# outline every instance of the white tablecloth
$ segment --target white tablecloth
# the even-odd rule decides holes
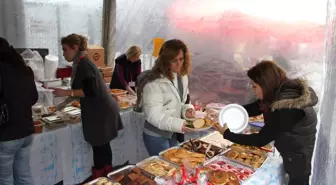
[[[61,181],[66,185],[79,184],[91,175],[91,168],[93,163],[91,146],[84,140],[81,124],[74,124],[63,128],[35,135],[31,151],[31,167],[34,179],[36,185],[53,185]],[[148,154],[144,145],[142,137],[143,126],[145,119],[141,114],[129,110],[120,113],[124,124],[124,129],[119,132],[119,136],[111,142],[113,157],[113,165],[117,165],[122,164],[127,161],[134,164],[148,157]],[[263,185],[270,184],[282,184],[284,177],[281,157],[272,157],[263,168],[259,169],[251,179],[243,184]],[[194,138],[198,138],[207,134],[206,131],[201,133],[192,133],[186,135],[185,139]]]

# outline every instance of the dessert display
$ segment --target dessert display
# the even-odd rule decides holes
[[[256,153],[258,155],[267,155],[267,152],[273,152],[273,150],[274,146],[271,144],[269,144],[259,148],[260,147],[250,146],[235,144],[233,144],[231,147],[231,149],[239,151],[249,151],[253,153]]]
[[[177,168],[167,162],[156,157],[152,158],[150,158],[144,161],[139,163],[137,166],[141,168],[143,170],[151,174],[156,177],[167,177],[172,175],[177,169]]]
[[[222,171],[220,170],[214,170],[209,173],[209,177],[208,181],[214,185],[238,185],[240,184],[239,180],[235,174],[231,172]]]
[[[161,156],[165,159],[171,162],[176,164],[181,165],[185,163],[189,165],[193,168],[205,162],[205,155],[188,151],[188,150],[181,148],[171,148],[173,149],[169,149],[161,154],[159,155]]]
[[[87,185],[119,185],[119,183],[114,183],[110,180],[108,178],[102,177],[100,178],[95,180],[91,182],[84,184]]]
[[[196,119],[192,121],[188,121],[187,127],[197,129],[202,129],[209,128],[212,126],[206,122],[206,119],[200,118],[196,118]]]
[[[71,104],[71,106],[75,107],[80,108],[80,102],[78,101],[73,101]]]
[[[232,143],[229,141],[223,138],[223,135],[217,131],[210,133],[209,135],[205,136],[202,138],[200,138],[200,140],[211,144],[225,149],[225,148],[229,147]]]
[[[250,166],[254,168],[258,168],[262,166],[262,165],[265,161],[267,159],[267,155],[266,155],[262,152],[249,151],[249,150],[240,151],[232,149],[223,155],[233,160],[246,165]]]
[[[119,103],[120,109],[126,109],[130,107],[130,106],[129,102],[120,101]]]
[[[264,120],[263,115],[258,115],[260,116],[251,117],[249,118],[249,122],[264,122]]]
[[[199,153],[204,154],[207,158],[211,158],[217,155],[223,151],[224,149],[219,147],[205,142],[197,139],[190,139],[190,140],[182,144],[181,147],[185,149],[190,151]]]
[[[141,172],[140,168],[126,168],[126,169],[119,171],[114,174],[109,174],[108,176],[113,182],[118,183],[122,185],[155,185],[155,182],[151,179],[146,176]]]
[[[112,89],[110,90],[109,90],[111,94],[116,96],[121,95],[126,95],[127,93],[127,91],[120,89]]]
[[[232,180],[231,183],[232,185],[235,181],[236,183],[236,178],[240,179],[238,180],[245,180],[249,178],[255,171],[252,169],[236,164],[235,164],[220,157],[217,158],[217,159],[205,165],[207,167],[213,170],[215,174],[214,174],[212,178],[209,178],[209,180],[217,179],[218,182],[218,179],[214,176],[218,175],[220,180],[222,178],[223,175],[226,179],[225,175]],[[230,172],[224,175],[219,173],[218,171],[228,172]]]

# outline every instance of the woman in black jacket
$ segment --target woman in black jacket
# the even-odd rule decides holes
[[[110,141],[117,137],[118,133],[118,130],[122,129],[122,124],[119,105],[108,91],[105,83],[98,69],[93,62],[89,60],[86,54],[87,50],[87,38],[77,34],[72,34],[62,38],[61,42],[62,44],[64,58],[69,62],[73,61],[73,67],[71,83],[71,90],[58,89],[54,89],[54,94],[59,97],[66,96],[80,99],[82,122],[84,138],[93,147],[94,166],[92,169],[92,174],[93,178],[97,178],[103,176],[112,171],[112,153],[110,145]]]
[[[0,127],[0,185],[17,185],[21,184],[32,185],[34,184],[30,168],[30,148],[33,140],[34,128],[32,117],[32,111],[31,107],[35,104],[38,98],[38,94],[34,80],[34,76],[33,72],[25,63],[23,59],[4,38],[0,38],[0,107],[2,107],[0,112],[6,115],[2,117],[2,121]]]
[[[304,80],[298,79],[288,79],[285,72],[273,62],[269,61],[262,61],[250,69],[247,73],[248,77],[252,80],[251,84],[254,91],[259,99],[255,102],[244,106],[250,117],[263,114],[265,125],[258,134],[245,135],[232,133],[226,128],[216,125],[215,126],[224,136],[224,138],[238,144],[256,146],[260,147],[266,145],[272,141],[275,141],[275,146],[282,156],[284,165],[285,171],[289,176],[289,185],[308,185],[311,171],[311,161],[314,148],[317,121],[317,117],[313,108],[317,103],[318,99],[314,91],[308,86]]]

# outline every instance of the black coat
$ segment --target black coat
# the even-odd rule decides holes
[[[110,88],[113,89],[121,89],[126,90],[126,86],[127,87],[129,82],[136,82],[138,77],[141,72],[141,60],[139,59],[138,61],[132,62],[128,60],[125,54],[121,55],[115,59],[115,67],[113,73],[112,79],[110,83]],[[134,91],[134,86],[133,89]]]
[[[0,63],[0,72],[4,103],[7,105],[8,111],[8,115],[9,121],[5,124],[0,126],[0,141],[8,141],[18,139],[25,137],[34,133],[34,128],[32,116],[32,105],[34,105],[38,99],[38,95],[34,79],[34,75],[32,69],[27,66],[27,75],[13,65],[9,63]]]
[[[89,59],[85,58],[78,62],[78,64],[72,85],[72,89],[82,89],[86,97],[80,98],[81,109],[82,113],[82,123],[84,136],[85,140],[93,146],[98,146],[103,145],[109,143],[113,139],[118,136],[118,130],[123,128],[121,119],[120,114],[120,110],[119,105],[108,91],[108,90],[99,70]]]
[[[311,161],[314,148],[317,121],[317,117],[315,112],[313,106],[317,104],[318,99],[314,91],[303,80],[297,79],[295,80],[287,80],[280,87],[273,103],[264,110],[263,112],[258,101],[245,106],[250,116],[255,116],[264,113],[265,125],[258,134],[245,135],[239,134],[235,134],[227,130],[224,133],[224,138],[239,144],[257,146],[263,146],[275,140],[275,146],[282,156],[286,173],[291,177],[308,180],[311,169]]]

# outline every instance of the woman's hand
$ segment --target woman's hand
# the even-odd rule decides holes
[[[216,123],[212,125],[213,127],[223,135],[224,133],[228,128],[227,129],[227,125],[226,123],[223,127],[218,123]]]
[[[189,124],[185,121],[182,127],[182,132],[186,133],[187,132],[194,132],[195,130],[193,128],[187,127],[187,124]]]
[[[195,114],[195,110],[191,108],[187,110],[185,114],[185,117],[188,119],[194,119],[196,117]]]
[[[126,89],[128,93],[129,94],[134,96],[137,94],[135,92],[131,87],[127,86]]]
[[[54,90],[53,93],[56,97],[63,97],[70,96],[71,95],[71,91],[58,88],[49,88],[53,90]]]

